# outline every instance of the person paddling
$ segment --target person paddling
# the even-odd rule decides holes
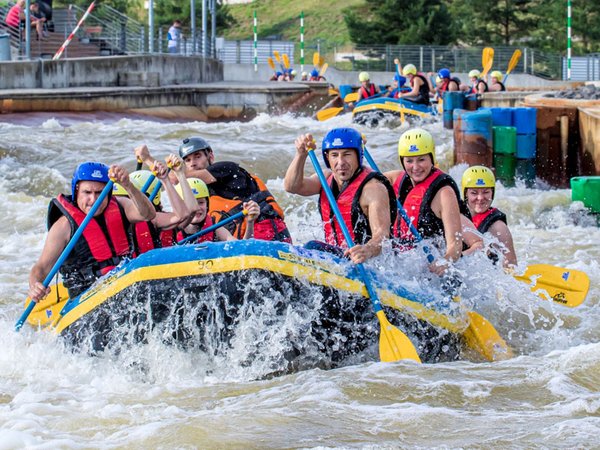
[[[469,74],[468,74],[472,84],[467,94],[470,95],[478,94],[482,94],[489,91],[488,85],[485,80],[481,79],[481,72],[476,69],[469,71]]]
[[[189,178],[176,186],[176,191],[182,199],[186,190],[190,191],[194,197],[197,204],[196,211],[189,224],[180,227],[177,237],[177,241],[180,241],[199,232],[215,224],[208,213],[209,207],[209,191],[207,186],[202,180],[195,178]],[[260,209],[257,203],[253,201],[248,201],[243,203],[244,209],[248,211],[247,218],[247,224],[243,239],[249,239],[253,237],[255,221],[260,213]],[[213,231],[205,234],[192,241],[192,243],[237,240],[225,227],[220,227]]]
[[[403,74],[407,79],[412,89],[408,92],[400,93],[397,98],[409,101],[414,103],[428,105],[430,104],[430,87],[429,83],[425,77],[417,72],[416,67],[412,64],[407,64],[403,69]]]
[[[501,245],[497,246],[498,254],[491,255],[491,258],[497,260],[499,254],[503,255],[503,267],[517,266],[517,259],[514,247],[512,235],[507,225],[507,219],[505,214],[496,208],[491,207],[494,198],[495,190],[495,177],[493,173],[489,168],[482,166],[472,166],[465,171],[462,177],[462,186],[463,195],[472,215],[472,220],[477,229],[481,233],[489,233],[498,240]]]
[[[361,134],[353,128],[336,128],[327,133],[322,144],[322,155],[327,169],[324,174],[333,193],[355,246],[349,249],[316,173],[309,177],[304,176],[304,168],[309,149],[314,148],[315,143],[311,134],[300,135],[295,141],[296,153],[293,160],[287,170],[284,180],[284,188],[288,192],[305,196],[319,195],[319,207],[325,235],[326,244],[323,248],[330,246],[343,249],[346,256],[356,263],[361,263],[381,253],[382,242],[390,237],[392,220],[396,215],[396,205],[392,188],[384,176],[363,166],[364,143]]]
[[[505,86],[502,82],[502,78],[503,78],[502,72],[498,71],[492,71],[491,74],[491,82],[489,86],[489,91],[496,92],[506,91],[506,87]]]
[[[367,99],[376,95],[380,93],[379,88],[374,84],[370,82],[370,76],[368,72],[363,71],[359,75],[359,80],[362,86],[358,90],[358,97],[357,102],[363,100]]]
[[[400,162],[404,170],[396,170],[384,173],[392,184],[396,197],[407,212],[413,224],[423,238],[437,238],[445,240],[444,260],[431,263],[429,267],[434,274],[442,275],[451,264],[459,259],[465,249],[467,254],[482,246],[482,240],[472,232],[466,238],[462,228],[471,226],[468,209],[462,203],[457,185],[451,177],[435,167],[435,144],[430,132],[417,128],[403,132],[398,143],[398,153]],[[414,242],[415,238],[406,222],[399,215],[393,227],[394,236],[403,244]]]
[[[130,181],[128,172],[119,165],[109,167],[96,161],[79,164],[74,173],[71,184],[71,195],[60,195],[51,201],[48,212],[48,234],[41,255],[32,268],[29,277],[29,296],[33,301],[38,302],[49,293],[49,288],[44,287],[43,281],[48,274],[102,191],[111,178],[126,190],[129,198],[108,196],[102,203],[100,207],[60,269],[64,284],[68,291],[70,299],[76,297],[88,288],[101,276],[107,273],[132,253],[127,232],[130,224],[154,219],[156,212],[151,202]]]

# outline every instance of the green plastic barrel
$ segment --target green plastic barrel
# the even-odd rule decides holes
[[[572,191],[572,201],[582,201],[586,207],[595,213],[600,213],[600,176],[583,176],[571,178],[570,182]]]
[[[509,187],[514,186],[515,182],[514,182],[516,170],[516,159],[514,155],[508,154],[494,154],[493,159],[495,175],[496,179],[501,181],[504,186]]]
[[[514,155],[516,152],[516,148],[517,136],[515,127],[505,126],[493,126],[493,148],[494,154],[507,154]]]

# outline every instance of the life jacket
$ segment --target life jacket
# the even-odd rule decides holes
[[[372,234],[369,222],[360,205],[360,198],[365,185],[372,179],[376,179],[387,187],[390,206],[390,217],[392,223],[397,213],[393,189],[385,176],[368,168],[360,168],[352,179],[340,191],[332,173],[327,181],[336,198],[336,202],[346,226],[354,243],[362,245],[371,240]],[[324,228],[325,238],[327,244],[344,248],[348,247],[341,229],[325,193],[321,188],[319,203],[319,209]]]
[[[473,85],[471,88],[471,91],[470,89],[469,94],[476,94],[479,92],[478,89],[479,84],[482,83],[484,84],[484,92],[488,92],[488,86],[486,82],[482,79],[478,79]]]
[[[434,167],[431,173],[426,179],[414,186],[411,181],[409,176],[404,172],[398,177],[393,186],[394,191],[398,199],[403,206],[416,229],[424,239],[444,235],[444,228],[442,219],[437,217],[431,208],[431,201],[443,186],[450,186],[455,192],[461,214],[470,218],[470,213],[460,198],[458,187],[451,176]],[[399,214],[394,225],[394,236],[400,238],[401,242],[410,242],[415,240],[409,227]]]
[[[360,87],[359,90],[361,94],[361,98],[362,100],[367,99],[375,95],[376,95],[375,85],[371,82],[369,85],[369,91],[363,86]]]
[[[502,82],[498,81],[497,84],[499,84],[501,87],[500,91],[506,91],[506,87],[505,86]]]
[[[210,193],[209,214],[215,223],[233,215],[243,210],[243,202],[253,200],[259,205],[261,212],[255,223],[254,238],[263,240],[287,242],[291,244],[291,236],[284,220],[284,212],[267,188],[264,182],[259,178],[250,174],[238,165],[239,176],[246,176],[251,178],[256,185],[254,193],[249,191],[245,197],[228,198],[215,190],[212,184],[207,185]],[[235,221],[225,226],[235,238],[242,239],[246,231],[247,218],[242,221]]]
[[[458,77],[453,77],[449,79],[444,79],[441,86],[438,89],[438,93],[442,94],[447,91],[448,91],[450,82],[455,82],[457,86],[459,89],[461,81]]]
[[[422,83],[419,89],[419,93],[417,95],[414,99],[406,98],[405,99],[413,102],[418,104],[422,104],[429,105],[430,101],[429,95],[430,91],[429,84],[424,76],[420,74],[416,74],[411,81],[411,86],[414,87],[414,83],[416,78],[422,79]]]
[[[476,214],[473,216],[472,220],[477,229],[480,233],[484,233],[488,231],[492,224],[499,220],[507,224],[507,220],[506,215],[496,208],[491,208],[486,211],[487,212]]]
[[[115,198],[111,198],[102,214],[93,218],[89,223],[60,269],[64,285],[68,288],[70,298],[74,298],[93,284],[97,278],[107,273],[120,263],[122,259],[131,255],[131,248],[127,231],[130,225],[123,208]],[[64,214],[70,225],[72,237],[87,215],[72,201],[71,197],[61,194],[50,202],[48,213],[48,229]]]
[[[153,249],[169,247],[174,245],[176,234],[174,230],[158,230],[150,220],[146,222],[139,222],[133,225],[133,241],[135,256],[139,256],[141,254]]]
[[[195,244],[203,242],[213,242],[217,241],[217,236],[214,230],[199,237],[187,243]],[[211,216],[207,215],[201,226],[199,231],[203,230],[213,225],[214,223]],[[177,234],[177,241],[180,241],[196,233],[189,234],[184,230],[180,230]]]

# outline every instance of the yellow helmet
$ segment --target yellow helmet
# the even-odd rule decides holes
[[[369,81],[370,79],[369,73],[364,71],[359,74],[359,80],[360,82]]]
[[[419,128],[413,129],[405,132],[400,136],[398,144],[398,153],[401,164],[403,165],[402,157],[418,156],[427,154],[431,155],[433,164],[435,164],[435,144],[432,135],[426,130]]]
[[[127,196],[129,195],[127,192],[120,184],[114,183],[113,186],[113,190],[112,195],[119,196]]]
[[[469,77],[470,78],[474,78],[472,77],[478,78],[480,77],[481,73],[479,70],[475,69],[471,70],[468,75]]]
[[[499,81],[501,81],[503,74],[502,76],[502,72],[498,71],[492,71],[491,73],[491,77],[494,78],[495,78]]]
[[[463,194],[463,198],[466,198],[466,189],[471,188],[488,188],[495,189],[495,177],[492,171],[488,168],[484,166],[471,166],[463,173],[461,185]]]
[[[405,76],[409,74],[417,75],[417,71],[416,66],[415,66],[412,64],[407,64],[403,69],[403,75]]]
[[[141,191],[144,186],[152,174],[152,172],[145,170],[139,170],[132,172],[129,176],[130,180],[137,189]],[[156,187],[159,182],[158,178],[154,178],[144,194],[149,197],[152,193]],[[161,193],[159,188],[158,193],[152,201],[155,206],[158,206],[161,202]]]
[[[197,178],[188,178],[187,181],[191,189],[193,194],[196,199],[207,198],[209,197],[209,193],[207,185],[201,180]],[[181,184],[178,184],[176,188],[177,193],[183,198],[183,194]]]

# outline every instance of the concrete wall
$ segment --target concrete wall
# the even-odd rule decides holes
[[[166,54],[158,55],[123,56],[66,59],[55,61],[47,60],[8,62],[0,62],[0,89],[24,89],[47,88],[130,86],[145,86],[150,87],[170,85],[203,83],[223,80],[223,63],[217,60]]]

